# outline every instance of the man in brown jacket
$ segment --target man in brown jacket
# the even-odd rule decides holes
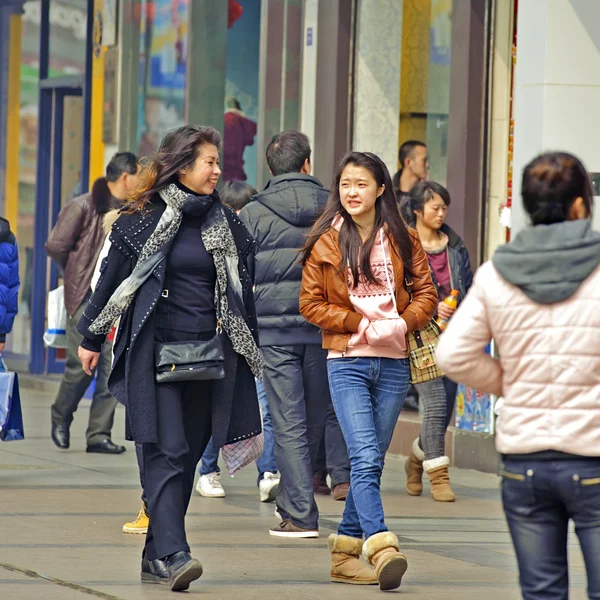
[[[52,441],[62,450],[70,447],[70,425],[79,403],[92,380],[82,369],[78,356],[78,348],[82,339],[76,328],[91,294],[90,286],[98,257],[104,242],[103,217],[109,211],[120,206],[135,186],[138,172],[138,159],[133,153],[123,152],[114,155],[106,169],[106,177],[96,180],[90,193],[84,194],[72,200],[61,210],[56,224],[46,244],[47,253],[63,272],[65,305],[68,316],[67,323],[67,357],[65,370],[55,402],[52,407]],[[125,447],[114,444],[111,439],[116,400],[109,392],[107,385],[112,359],[112,346],[107,342],[103,347],[96,375],[96,383],[86,435],[88,452],[119,454],[125,451]]]

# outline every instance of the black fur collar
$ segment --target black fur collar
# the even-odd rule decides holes
[[[102,215],[120,206],[120,202],[112,196],[108,187],[106,179],[102,177],[96,180],[92,186],[91,195],[92,200],[96,213]]]

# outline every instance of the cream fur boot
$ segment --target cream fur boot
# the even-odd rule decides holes
[[[406,484],[406,490],[409,495],[414,496],[421,496],[423,488],[422,479],[424,470],[423,467],[424,453],[419,446],[419,437],[413,443],[411,455],[405,460]]]
[[[454,502],[456,497],[450,485],[449,474],[448,470],[450,462],[448,457],[444,456],[429,460],[423,462],[423,467],[429,478],[431,483],[431,494],[435,501],[442,502]]]
[[[399,542],[397,536],[391,532],[382,532],[371,536],[363,543],[363,554],[366,560],[373,566],[379,582],[380,588],[383,591],[395,589],[401,586],[402,578],[408,567],[407,559],[403,554],[399,552]]]
[[[360,560],[360,556],[363,546],[363,540],[343,535],[331,534],[328,540],[328,546],[331,554],[330,581],[338,583],[345,583],[359,585],[372,585],[378,583],[378,579],[372,568]]]

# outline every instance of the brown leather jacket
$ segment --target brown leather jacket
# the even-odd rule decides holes
[[[357,332],[362,316],[355,311],[349,297],[346,275],[340,272],[341,254],[338,243],[339,233],[332,228],[321,236],[313,248],[310,258],[304,266],[302,286],[300,297],[300,312],[310,322],[321,328],[324,348],[344,352],[352,334]],[[415,230],[410,229],[413,246],[412,263],[413,297],[411,302],[404,285],[405,275],[403,263],[396,252],[392,252],[392,261],[395,278],[395,289],[398,312],[407,324],[408,332],[421,328],[432,319],[438,304],[438,296],[431,277],[428,261]]]
[[[75,198],[63,208],[45,246],[47,254],[61,269],[64,273],[65,305],[68,315],[73,316],[89,292],[95,266],[105,238],[103,226],[103,217],[106,212],[119,206],[119,202],[111,196],[105,178],[99,178],[94,184],[91,192]]]

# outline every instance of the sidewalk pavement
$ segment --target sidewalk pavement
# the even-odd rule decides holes
[[[122,523],[133,519],[140,506],[140,492],[133,444],[127,442],[128,452],[120,456],[86,455],[84,434],[90,403],[83,401],[72,428],[71,450],[61,452],[50,441],[50,407],[54,396],[42,391],[22,389],[27,440],[0,444],[0,599],[5,600],[81,600],[96,598],[107,600],[152,600],[174,597],[168,588],[139,584],[139,568],[143,537],[121,533]],[[331,584],[328,580],[327,536],[336,529],[344,505],[330,498],[317,497],[321,514],[321,538],[314,540],[287,540],[268,536],[268,528],[276,523],[273,504],[260,504],[255,483],[256,474],[252,465],[232,479],[222,476],[227,499],[192,498],[187,523],[192,553],[203,563],[204,576],[187,591],[189,597],[223,599],[345,599],[381,597],[378,587]],[[388,527],[398,534],[410,564],[400,592],[407,597],[429,600],[519,600],[515,559],[500,505],[497,476],[453,469],[451,475],[458,500],[453,504],[435,503],[427,494],[419,498],[409,497],[404,490],[403,459],[389,458],[382,482]],[[572,600],[586,599],[584,565],[574,536],[570,540]],[[124,414],[121,406],[116,414],[115,441],[122,443]]]

